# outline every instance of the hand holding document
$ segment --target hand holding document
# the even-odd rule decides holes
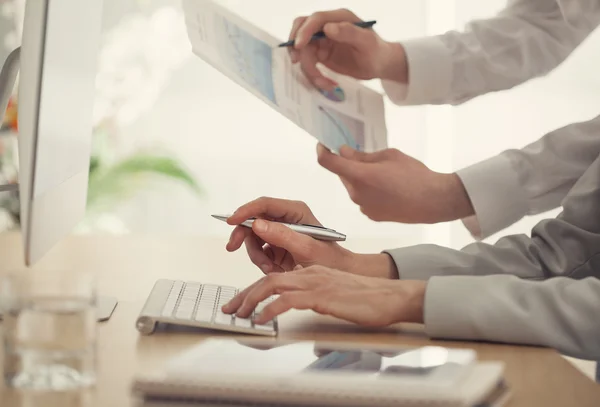
[[[188,34],[194,53],[310,134],[332,151],[337,152],[343,144],[358,150],[369,152],[387,148],[387,135],[383,96],[353,79],[330,72],[329,77],[338,83],[339,87],[331,92],[320,91],[309,83],[298,66],[292,64],[286,47],[278,47],[283,42],[210,0],[182,0]]]

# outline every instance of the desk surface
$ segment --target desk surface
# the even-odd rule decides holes
[[[67,395],[19,395],[0,386],[0,405],[7,406],[131,406],[130,389],[131,381],[136,372],[158,369],[165,360],[206,337],[210,333],[160,333],[150,336],[140,336],[134,328],[134,322],[155,280],[163,277],[233,285],[244,288],[262,275],[247,259],[245,253],[229,253],[224,250],[224,239],[133,236],[111,237],[87,236],[70,238],[61,243],[35,267],[41,269],[63,269],[92,271],[97,273],[100,294],[116,296],[120,302],[110,321],[99,324],[99,376],[97,388],[89,394]],[[515,393],[508,407],[527,406],[600,406],[600,387],[591,381],[553,350],[540,348],[478,343],[433,341],[426,338],[420,326],[402,325],[383,330],[369,330],[306,312],[291,312],[280,317],[280,336],[287,338],[336,341],[360,341],[387,344],[424,345],[429,344],[476,349],[481,360],[502,360],[507,366],[506,376]],[[0,235],[0,273],[23,268],[21,243],[18,235]],[[381,250],[376,241],[355,242],[354,247],[362,247],[368,250]]]

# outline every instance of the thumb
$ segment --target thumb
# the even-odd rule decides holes
[[[350,160],[363,162],[367,163],[371,163],[375,162],[380,161],[384,159],[384,155],[383,151],[374,152],[370,153],[359,151],[350,147],[350,146],[345,145],[340,148],[340,154],[342,157]]]
[[[364,173],[362,166],[362,162],[349,159],[333,153],[321,144],[318,144],[317,149],[318,162],[322,167],[343,178],[351,180],[359,178],[361,173]]]
[[[351,160],[358,161],[366,163],[374,163],[388,160],[392,160],[397,159],[405,155],[399,151],[394,149],[386,149],[368,153],[356,150],[346,145],[345,145],[340,148],[340,155],[345,158]]]
[[[314,251],[314,247],[316,240],[306,235],[294,231],[287,226],[277,222],[272,222],[261,219],[257,219],[253,223],[252,227],[253,231],[257,236],[270,245],[282,248],[289,252],[294,256],[307,257]]]
[[[371,30],[357,27],[356,25],[347,21],[342,22],[331,22],[324,25],[323,30],[328,39],[341,43],[350,44],[358,48],[370,46],[373,38],[374,32]]]

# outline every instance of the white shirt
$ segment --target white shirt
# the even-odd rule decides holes
[[[533,78],[545,75],[565,60],[600,23],[600,0],[512,0],[496,17],[474,21],[468,24],[464,32],[450,32],[437,36],[414,39],[401,42],[407,54],[409,70],[409,86],[383,80],[384,89],[392,101],[399,105],[436,104],[459,104],[486,93],[511,88]],[[484,238],[520,220],[523,216],[541,213],[557,207],[576,181],[600,153],[600,121],[587,123],[588,131],[570,128],[560,129],[521,150],[511,150],[457,172],[463,182],[475,209],[476,217],[462,221],[476,238]]]

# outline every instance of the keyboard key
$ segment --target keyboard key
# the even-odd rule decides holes
[[[267,331],[272,331],[274,330],[274,326],[273,321],[269,321],[268,323],[260,325],[256,324],[254,326],[255,330],[256,329]]]
[[[219,288],[219,286],[209,284],[205,284],[204,286],[203,284],[203,290],[207,292],[218,292]]]
[[[222,297],[224,296],[220,297],[218,303],[217,303],[219,307],[220,307],[226,304],[232,300],[234,298],[232,297]]]
[[[246,328],[252,328],[252,320],[248,318],[241,318],[235,317],[234,321],[234,325],[237,327]]]
[[[226,314],[221,311],[222,306],[235,297],[239,292],[238,288],[192,282],[174,281],[161,312],[164,318],[172,318],[174,323],[178,320],[196,321],[207,326],[214,325],[216,329],[227,330],[227,327],[235,327],[267,333],[275,332],[274,320],[262,325],[254,325],[253,318],[257,315],[270,303],[279,296],[271,296],[259,304],[250,318],[238,318],[233,315]]]
[[[167,317],[173,316],[172,315],[173,313],[175,308],[176,302],[174,301],[167,301],[165,304],[165,305],[162,312],[162,316]]]
[[[214,321],[216,324],[227,325],[231,325],[232,323],[232,315],[223,313],[221,310],[217,310],[214,317]]]
[[[213,312],[212,306],[210,309],[206,308],[202,309],[203,308],[199,308],[194,319],[199,322],[212,322],[213,318],[214,310]]]
[[[175,281],[172,286],[167,299],[163,308],[162,315],[166,317],[172,316],[172,315],[175,310],[175,308],[183,287],[183,282],[179,281]]]
[[[218,291],[216,290],[214,290],[205,288],[202,290],[201,297],[202,298],[208,298],[206,299],[212,298],[213,300],[216,299]]]

